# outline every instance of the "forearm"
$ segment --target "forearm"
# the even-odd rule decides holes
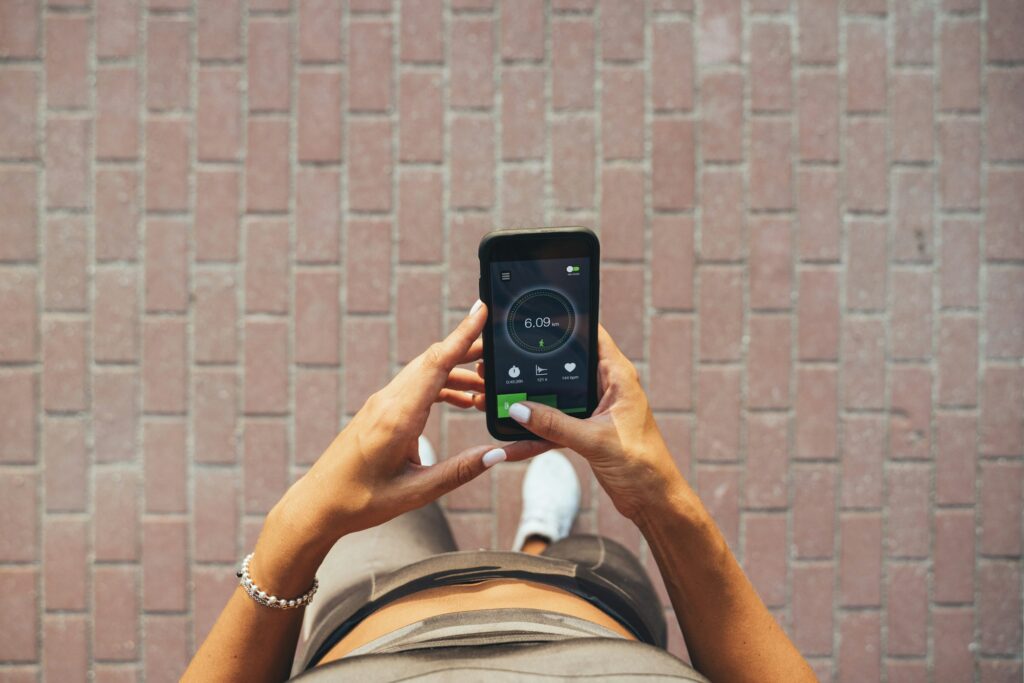
[[[725,539],[692,489],[680,479],[666,500],[645,510],[637,522],[651,549],[663,577],[693,663],[703,673],[713,680],[746,681],[814,681],[814,674],[765,606],[728,547]]]

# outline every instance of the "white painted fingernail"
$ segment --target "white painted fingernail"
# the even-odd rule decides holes
[[[495,448],[484,454],[482,460],[484,466],[488,468],[498,463],[506,460],[507,456],[506,452],[503,449]]]
[[[519,403],[515,403],[509,407],[508,412],[510,417],[520,423],[525,423],[529,421],[531,413],[530,408],[523,404]]]
[[[478,299],[471,308],[469,315],[471,316],[475,314],[480,308],[483,304],[481,300]]]

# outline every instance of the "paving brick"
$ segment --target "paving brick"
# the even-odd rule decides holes
[[[722,366],[700,366],[697,371],[697,390],[695,399],[697,403],[697,423],[694,453],[696,460],[719,461],[735,460],[739,457],[740,434],[740,384],[741,378],[739,369]]]
[[[342,77],[340,73],[332,72],[308,71],[299,74],[297,152],[299,161],[324,162],[340,162],[342,149],[341,130],[341,120]]]
[[[195,320],[193,356],[196,362],[207,363],[233,363],[237,357],[237,294],[238,284],[234,272],[211,268],[198,268],[194,269],[194,283],[192,296]]]
[[[906,366],[897,366],[892,368],[891,377],[890,456],[897,458],[928,458],[930,450],[929,417],[931,413],[931,395],[932,375],[928,369]]]
[[[438,74],[414,71],[401,74],[399,100],[399,156],[402,161],[441,161],[443,136],[443,114],[440,83],[441,79]]]
[[[793,275],[792,254],[793,250],[792,223],[789,218],[778,216],[758,216],[750,218],[749,232],[750,238],[749,275],[749,305],[754,310],[784,310],[791,308],[793,293]]]
[[[839,290],[838,273],[833,270],[821,268],[806,268],[798,273],[797,335],[798,345],[798,356],[800,360],[836,360],[838,356],[840,312],[839,307]]]
[[[39,95],[39,76],[35,70],[27,68],[5,68],[0,75],[0,97],[4,102],[4,122],[0,130],[0,159],[37,159],[37,136],[39,128],[36,121],[35,112]]]
[[[627,67],[607,66],[602,70],[601,129],[603,159],[642,159],[644,155],[644,99],[645,77],[643,70]],[[676,76],[673,72],[671,82],[661,87],[675,87]],[[670,102],[680,101],[680,97],[672,96]],[[679,63],[671,68],[684,68]],[[543,122],[539,130],[543,134]],[[652,86],[657,93],[658,86]],[[692,82],[688,87],[692,90]],[[542,87],[542,78],[539,83]]]
[[[95,154],[98,159],[125,160],[137,158],[139,149],[139,121],[138,117],[139,87],[139,75],[136,68],[113,66],[98,68],[96,76],[96,127]]]
[[[44,288],[44,305],[47,310],[64,311],[84,311],[86,307],[87,283],[86,261],[88,257],[87,250],[87,226],[85,221],[77,217],[47,220],[45,233]]]
[[[289,226],[283,219],[252,220],[246,225],[247,239],[247,248],[245,278],[245,312],[250,313],[287,313],[289,308],[288,285],[290,277],[289,268]]]
[[[0,261],[35,261],[37,257],[37,238],[38,230],[37,207],[37,174],[34,169],[2,168],[0,172],[0,204],[6,208],[5,229],[5,239],[0,245]]]
[[[701,189],[706,198],[702,203],[700,253],[702,260],[742,260],[745,249],[743,203],[744,177],[738,169],[726,168],[724,169],[705,169],[701,174]]]
[[[403,363],[410,361],[423,352],[430,344],[443,338],[441,329],[442,275],[438,273],[399,271],[397,279],[396,323],[397,361]]]
[[[919,683],[927,680],[928,673],[927,662],[921,658],[915,659],[886,659],[886,668],[887,680],[893,683]]]
[[[78,15],[50,15],[45,18],[45,37],[47,46],[44,63],[45,69],[47,106],[53,108],[83,108],[88,105],[89,57],[89,23],[87,17]],[[150,40],[158,38],[154,34]]]
[[[934,84],[931,74],[915,74],[898,74],[893,77],[893,94],[891,106],[891,132],[893,159],[897,161],[916,162],[932,160],[934,147],[932,117]]]
[[[1024,268],[1016,267],[990,268],[988,272],[987,294],[985,304],[985,326],[988,333],[985,346],[985,355],[989,358],[1019,358],[1024,355],[1024,330],[1020,323],[1021,317],[1020,313],[1024,308]]]
[[[887,529],[886,548],[888,557],[915,558],[926,558],[929,554],[930,540],[928,531],[931,527],[930,520],[932,513],[929,507],[929,472],[925,465],[892,467],[887,469],[887,497],[889,513]]]
[[[86,410],[88,403],[87,387],[88,383],[87,355],[87,326],[84,321],[58,320],[52,319],[43,322],[42,330],[43,348],[42,359],[44,367],[42,385],[42,405],[44,410],[52,412],[73,412]]]
[[[388,121],[361,119],[350,121],[347,140],[348,148],[346,156],[350,161],[348,172],[348,205],[351,210],[381,212],[390,210],[392,205],[391,187],[392,183],[392,168],[391,125]]]
[[[1021,579],[1019,562],[1015,561],[981,562],[978,567],[977,590],[978,643],[981,654],[1015,654],[1020,652],[1021,620],[1021,602],[1019,593],[1007,588],[1019,585]]]
[[[340,173],[336,170],[320,167],[300,168],[296,176],[295,255],[296,261],[302,263],[338,264],[341,226],[340,225]]]
[[[653,150],[651,164],[653,209],[680,210],[692,208],[694,201],[694,131],[692,122],[685,120],[657,119],[652,126]]]
[[[838,679],[841,681],[878,680],[880,675],[881,628],[879,614],[874,612],[855,612],[842,614],[839,619],[838,629],[840,648],[837,657]]]
[[[653,28],[652,35],[651,93],[652,105],[655,111],[671,111],[680,110],[687,111],[693,108],[693,93],[694,81],[693,62],[694,48],[692,23],[687,20],[656,23]]]
[[[473,17],[453,19],[451,31],[451,85],[450,102],[453,107],[466,108],[489,109],[493,105],[494,88],[491,70],[494,34],[493,21],[488,18]]]
[[[751,110],[757,112],[777,112],[790,110],[792,97],[792,67],[790,51],[790,35],[788,26],[782,23],[759,21],[750,26],[750,46],[752,61],[750,69],[751,81]]]
[[[388,312],[390,303],[391,259],[390,255],[391,235],[390,222],[378,220],[353,220],[348,223],[348,243],[363,245],[364,251],[357,256],[357,252],[351,251],[346,255],[346,283],[347,307],[350,312]]]
[[[373,19],[356,19],[349,24],[348,59],[349,71],[348,92],[349,111],[386,111],[392,104],[392,57],[392,27],[390,22]]]
[[[146,61],[146,97],[148,109],[152,111],[178,110],[187,108],[189,104],[190,22],[186,19],[163,17],[155,17],[147,20]],[[251,30],[255,31],[257,22],[253,22]]]
[[[792,619],[791,635],[794,644],[805,656],[814,655],[828,655],[832,653],[833,628],[832,597],[833,593],[834,571],[831,565],[814,564],[792,566],[792,596],[790,600]]]
[[[43,673],[46,681],[85,681],[89,679],[88,634],[88,620],[84,617],[60,614],[45,617],[43,621],[43,658],[44,662]]]
[[[0,463],[31,463],[35,462],[38,386],[38,371],[9,370],[0,374]]]
[[[344,411],[354,415],[370,395],[384,386],[391,377],[389,365],[390,351],[390,326],[387,320],[368,318],[351,317],[346,319],[343,324],[344,340],[344,349],[343,366],[345,370],[343,381],[344,395]]]
[[[980,109],[981,101],[981,35],[978,21],[969,19],[957,21],[946,21],[942,23],[940,49],[941,56],[939,78],[941,109],[959,111],[976,111]]]
[[[934,670],[942,680],[968,680],[973,676],[974,658],[972,650],[974,627],[974,615],[971,609],[935,609],[932,614],[934,651]]]
[[[237,560],[236,551],[240,518],[239,477],[230,469],[202,467],[194,469],[194,515],[193,519],[194,559],[201,562],[233,562]]]
[[[677,317],[660,317],[651,320],[650,341],[650,366],[657,370],[651,373],[648,385],[648,395],[653,410],[690,410],[692,406],[692,394],[693,322],[691,318]]]
[[[639,359],[644,356],[643,319],[644,273],[641,267],[630,265],[612,265],[608,264],[602,270],[603,289],[601,299],[601,317],[603,324],[626,356],[632,359]]]
[[[881,409],[885,407],[886,353],[886,337],[884,324],[881,320],[848,318],[843,322],[842,369],[844,379],[842,387],[844,407],[855,409]]]
[[[246,320],[244,333],[245,371],[244,408],[245,414],[286,414],[288,407],[288,389],[289,385],[288,370],[289,351],[288,344],[288,324],[282,320]]]
[[[940,272],[941,303],[943,307],[976,307],[978,303],[979,247],[979,226],[977,221],[950,219],[942,223],[942,243],[941,258],[943,264],[957,264],[957,267],[943,267]]]
[[[1004,367],[990,365],[983,370],[980,427],[980,453],[986,455],[1019,455],[1024,453],[1024,424],[1020,417],[1024,411],[1024,369],[1017,367]]]
[[[399,176],[399,258],[402,262],[425,263],[442,261],[443,231],[443,178],[441,173],[431,169],[404,169]]]
[[[187,527],[183,520],[163,517],[150,517],[142,521],[142,567],[143,579],[142,606],[147,612],[180,611],[186,609],[188,570],[186,559],[187,539]]]
[[[188,644],[189,618],[185,616],[146,615],[144,619],[145,644],[144,653],[145,673],[147,681],[157,681],[161,680],[172,681],[181,677],[189,663],[191,653]]]
[[[740,63],[743,23],[741,4],[738,0],[731,0],[700,7],[698,33],[707,37],[699,42],[698,61],[701,66],[725,63]]]
[[[136,361],[139,355],[138,310],[138,275],[135,268],[127,267],[97,270],[94,275],[94,297],[92,334],[93,342],[93,358],[99,362],[127,362]]]
[[[203,67],[198,70],[197,143],[197,158],[206,161],[235,161],[241,157],[243,130],[242,105],[242,72],[237,68]]]
[[[235,462],[237,414],[238,410],[238,383],[235,371],[198,368],[193,374],[193,415],[194,459],[198,462],[207,462],[230,463]]]
[[[334,272],[300,272],[295,278],[295,361],[302,363],[338,365],[339,360],[339,276]]]
[[[289,138],[290,134],[288,121],[276,119],[249,119],[248,124],[248,148],[245,168],[247,209],[251,212],[282,212],[288,209],[290,191]]]
[[[980,207],[981,197],[981,127],[976,121],[955,119],[941,123],[939,140],[941,163],[939,181],[939,190],[942,206],[951,209],[976,209]]]
[[[703,103],[700,124],[701,145],[703,158],[709,161],[740,161],[743,156],[743,142],[735,132],[743,128],[743,102],[744,78],[742,74],[722,72],[716,73],[702,74],[700,85]]]
[[[788,503],[787,483],[789,452],[789,419],[783,416],[766,413],[746,413],[746,435],[748,456],[745,468],[745,480],[743,504],[745,508],[785,508]]]
[[[0,577],[0,607],[8,616],[0,626],[0,660],[7,662],[36,662],[39,652],[39,617],[35,603],[39,583],[38,568],[27,566],[22,567],[7,567]]]
[[[934,41],[933,31],[934,19],[934,11],[931,5],[924,5],[908,0],[897,0],[891,11],[894,29],[902,39],[894,44],[894,62],[898,65],[924,65],[933,63]]]
[[[413,2],[402,3],[401,7],[399,44],[401,61],[415,63],[440,63],[444,58],[442,0],[413,0]]]
[[[489,470],[469,483],[445,495],[447,510],[486,510],[490,513],[492,505],[497,509],[502,502],[517,515],[519,511],[518,486],[508,484],[515,481],[507,477],[502,491],[505,495],[498,500],[494,500],[491,493],[495,476],[504,468]],[[490,438],[483,423],[472,416],[453,414],[447,418],[447,453],[453,455],[473,446],[489,442]],[[499,531],[497,539],[499,548],[509,547],[515,530],[514,526],[510,531],[507,526]],[[493,517],[497,524],[501,523],[502,515],[498,514]],[[510,515],[506,513],[504,525],[508,525]],[[513,466],[513,470],[522,473],[518,466]]]
[[[145,125],[146,150],[145,161],[145,187],[146,209],[152,211],[183,211],[188,209],[189,161],[189,151],[191,136],[188,122],[182,120],[148,119]]]
[[[801,160],[809,161],[837,161],[839,157],[839,126],[840,122],[839,99],[840,92],[838,75],[832,71],[824,72],[800,72],[797,84],[798,148]]]
[[[643,261],[644,251],[644,177],[641,169],[625,168],[609,168],[602,172],[601,224],[602,254],[607,259]]]
[[[986,76],[986,91],[988,106],[987,140],[986,147],[989,159],[1007,161],[1024,159],[1024,144],[1015,133],[1024,123],[1024,111],[1020,106],[1020,93],[1024,87],[1024,68],[1002,71],[988,70]]]
[[[847,69],[846,108],[847,112],[880,112],[886,110],[887,100],[887,47],[885,26],[874,22],[858,22],[850,22],[846,28],[846,38],[849,60]]]
[[[298,46],[300,61],[308,63],[323,63],[340,61],[342,57],[342,41],[341,28],[343,8],[337,3],[326,0],[301,0],[298,7]]]
[[[111,368],[96,370],[93,375],[92,384],[94,406],[93,423],[94,455],[97,462],[129,461],[136,458],[135,446],[139,411],[140,378],[136,369],[123,370]]]
[[[1022,477],[1024,473],[1020,463],[1010,462],[989,462],[983,461],[981,465],[980,488],[980,550],[984,555],[1021,556],[1021,531]]]
[[[186,376],[187,336],[185,320],[170,318],[154,318],[143,321],[143,354],[142,358],[143,410],[147,413],[164,413],[177,414],[184,413],[186,408]]]
[[[241,53],[242,21],[242,0],[199,0],[197,10],[197,37],[199,58],[206,60],[215,59],[230,60],[239,57]]]
[[[1020,663],[1012,661],[995,659],[993,660],[982,660],[979,664],[980,680],[986,683],[991,682],[1005,682],[1007,683],[1018,680],[1024,672],[1024,668]]]
[[[881,605],[882,571],[882,529],[883,521],[880,513],[843,513],[840,518],[839,592],[841,605],[848,607],[876,607]]]
[[[977,406],[978,386],[978,320],[974,317],[965,317],[943,316],[940,321],[938,336],[938,398],[940,404],[955,406]]]
[[[745,536],[744,545],[745,550],[744,561],[745,570],[765,604],[770,607],[784,605],[786,601],[787,564],[786,551],[786,517],[778,513],[745,514],[743,526]]]
[[[740,545],[740,522],[739,505],[740,473],[739,466],[731,464],[727,465],[698,463],[696,467],[696,489],[698,494],[733,551],[738,552]]]
[[[698,311],[700,315],[699,358],[703,361],[720,361],[739,360],[742,351],[743,317],[742,273],[739,269],[730,267],[709,267],[700,268],[700,300],[698,304]]]
[[[173,421],[145,422],[143,431],[144,495],[147,512],[160,513],[187,512],[187,499],[186,424],[182,419]]]
[[[684,216],[654,216],[651,222],[652,241],[651,269],[651,295],[652,303],[657,309],[692,310],[693,304],[694,270],[695,266],[693,236],[694,230],[692,217]]]
[[[304,369],[297,370],[295,384],[295,427],[294,431],[296,463],[313,463],[331,443],[339,431],[339,373],[334,369]]]
[[[545,138],[546,124],[544,99],[545,75],[542,70],[533,68],[506,68],[502,71],[502,158],[508,160],[544,158],[545,152]]]
[[[1024,13],[1019,6],[1006,0],[997,0],[988,7],[987,36],[987,58],[988,62],[1009,61],[1019,61],[1024,57],[1024,53],[1014,36],[1019,34],[1020,29],[1024,26]]]
[[[97,561],[136,561],[139,557],[139,517],[140,477],[134,470],[102,469],[95,473],[95,511],[93,523],[93,551]],[[98,575],[94,574],[94,585],[98,580]]]
[[[152,218],[146,221],[145,254],[145,312],[169,312],[182,313],[187,310],[189,297],[188,286],[188,228],[184,222],[177,220]]]
[[[543,59],[545,54],[544,38],[546,25],[546,19],[543,3],[539,0],[525,0],[513,6],[502,3],[500,20],[501,30],[501,55],[506,60],[524,60],[537,61]]]
[[[250,111],[288,111],[291,105],[291,47],[290,42],[291,28],[288,22],[275,18],[261,18],[250,19],[248,26],[248,105]]]
[[[883,463],[886,445],[886,421],[883,416],[867,415],[851,415],[843,418],[842,465],[842,488],[841,501],[843,507],[879,507],[882,503],[883,481]]]
[[[88,154],[92,132],[90,120],[66,117],[53,117],[48,119],[45,127],[47,142],[45,158],[46,174],[46,203],[48,208],[57,209],[83,209],[88,206],[89,184]]]
[[[974,415],[940,414],[936,419],[936,444],[935,501],[939,504],[969,504],[974,502],[975,465],[977,453],[975,442],[977,431],[977,419]]]
[[[793,181],[791,163],[791,123],[787,120],[754,118],[751,125],[751,137],[750,148],[751,164],[749,174],[749,204],[751,209],[780,210],[793,208]]]
[[[508,167],[503,170],[501,182],[502,192],[501,200],[502,204],[501,225],[507,226],[542,225],[547,223],[544,212],[544,174],[542,169]]]
[[[893,174],[893,197],[895,212],[893,223],[893,240],[892,255],[894,260],[902,262],[929,262],[933,255],[933,234],[932,215],[934,178],[932,173],[927,170],[913,169]]]
[[[4,508],[0,512],[0,521],[7,530],[0,544],[0,559],[4,562],[39,562],[40,556],[37,512],[38,504],[38,477],[34,473],[6,472],[0,475],[0,492],[5,502]]]
[[[85,610],[87,606],[87,587],[89,571],[88,555],[88,521],[77,519],[48,518],[43,525],[44,544],[43,567],[43,581],[45,597],[45,606],[47,610]]]
[[[989,172],[987,185],[985,235],[985,260],[994,261],[1009,259],[1019,260],[1024,257],[1024,242],[1019,225],[1019,216],[1024,207],[1024,202],[1018,189],[1024,181],[1024,173],[1017,169],[993,169]]]
[[[96,175],[95,202],[95,257],[97,261],[120,260],[135,261],[138,249],[138,175],[135,171],[112,170],[99,170]]]
[[[136,586],[139,582],[139,571],[137,567],[111,566],[99,566],[94,569],[93,588],[94,605],[93,654],[98,660],[131,661],[137,659],[139,648],[139,605]]]
[[[595,135],[593,121],[588,118],[578,118],[565,121],[556,121],[551,126],[552,182],[555,202],[560,209],[585,209],[593,207],[595,187]]]
[[[889,564],[887,573],[888,583],[887,590],[889,602],[888,617],[887,651],[889,655],[906,656],[925,655],[927,650],[928,595],[927,580],[927,567],[922,564],[900,564]]]
[[[39,346],[38,337],[38,314],[36,308],[37,277],[35,272],[26,272],[10,269],[1,269],[0,274],[0,291],[3,314],[0,318],[0,362],[31,362],[37,359]]]
[[[193,623],[194,641],[197,645],[204,641],[220,613],[238,586],[238,582],[230,565],[200,565],[195,567],[193,574],[195,609]]]
[[[833,554],[833,541],[835,534],[835,513],[836,483],[835,468],[827,465],[814,465],[797,468],[791,474],[793,485],[792,516],[793,532],[793,548],[795,557],[803,559],[818,559],[831,558]]]
[[[556,18],[551,25],[552,55],[551,59],[552,107],[556,110],[585,110],[594,108],[595,59],[594,21],[590,18]]]
[[[869,220],[855,220],[848,223],[846,283],[846,308],[853,310],[876,311],[884,310],[886,306],[887,262],[887,228],[885,223]]]
[[[796,372],[796,392],[795,401],[796,417],[795,440],[795,458],[836,458],[837,424],[836,416],[838,400],[837,373],[835,367],[817,366],[798,366]]]
[[[975,541],[975,512],[970,509],[940,509],[935,512],[935,538],[933,552],[933,589],[932,598],[935,602],[948,603],[969,603],[973,600]]]
[[[891,336],[890,351],[892,358],[899,360],[925,360],[932,356],[932,280],[930,272],[913,270],[893,269],[890,276],[891,288],[893,293],[889,319]]]
[[[874,119],[851,119],[848,123],[846,139],[846,180],[845,189],[846,205],[848,210],[883,212],[888,208],[887,159],[885,143],[886,131],[886,124],[882,121]]]
[[[77,418],[69,420],[50,418],[43,423],[42,459],[44,466],[45,507],[47,511],[86,511],[89,462],[86,440],[86,424]],[[29,539],[21,538],[24,548],[30,551],[34,538],[34,520],[27,520],[26,526],[29,530]],[[10,527],[16,536],[19,532],[18,527]],[[99,376],[95,382],[99,385]]]
[[[5,3],[0,10],[0,41],[0,55],[13,58],[35,58],[38,54],[38,12],[33,3],[26,1]]]

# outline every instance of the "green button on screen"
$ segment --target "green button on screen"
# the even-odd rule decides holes
[[[500,418],[509,418],[508,408],[516,402],[527,400],[527,393],[513,393],[511,394],[499,394],[497,397],[497,416]]]

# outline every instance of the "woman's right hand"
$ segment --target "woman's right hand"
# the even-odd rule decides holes
[[[587,459],[600,484],[606,491],[620,513],[638,524],[641,513],[650,512],[652,502],[664,500],[681,485],[686,487],[685,481],[675,464],[655,421],[635,368],[617,346],[605,329],[599,326],[598,349],[598,389],[599,403],[591,418],[580,419],[543,404],[527,401],[512,405],[508,414],[531,432],[545,440],[572,449]]]

